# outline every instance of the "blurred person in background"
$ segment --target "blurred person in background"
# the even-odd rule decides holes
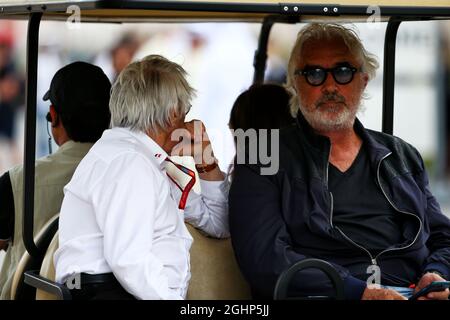
[[[295,119],[291,115],[289,102],[290,96],[287,90],[278,84],[261,84],[253,85],[248,89],[239,95],[232,107],[230,115],[229,128],[235,130],[240,129],[244,130],[253,129],[279,129],[295,123]]]
[[[102,68],[112,84],[120,73],[133,59],[135,55],[141,44],[139,37],[135,34],[131,32],[127,32],[121,36],[118,40],[112,47],[112,48],[101,53],[95,58],[93,63],[98,66]]]
[[[12,58],[13,48],[13,39],[12,32],[7,29],[0,34],[0,171],[1,171],[20,161],[19,154],[15,141],[16,121],[16,114],[18,110],[24,104],[24,90],[23,81],[17,72]]]

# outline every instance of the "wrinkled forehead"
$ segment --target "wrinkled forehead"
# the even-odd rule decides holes
[[[297,68],[302,68],[308,65],[313,66],[332,67],[337,64],[343,62],[348,62],[354,66],[360,65],[359,60],[349,48],[342,38],[333,38],[331,39],[322,39],[318,40],[314,39],[307,40],[304,42],[299,54],[296,62]]]

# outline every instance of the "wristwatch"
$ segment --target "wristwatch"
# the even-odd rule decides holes
[[[217,167],[217,162],[214,162],[211,164],[203,166],[199,165],[196,165],[196,169],[198,172],[199,173],[206,173],[211,171]]]

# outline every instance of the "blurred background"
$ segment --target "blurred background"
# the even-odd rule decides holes
[[[128,63],[150,54],[160,54],[182,65],[188,73],[190,83],[198,92],[188,117],[200,119],[205,123],[221,167],[225,172],[234,155],[233,141],[228,128],[229,112],[237,96],[251,84],[253,75],[253,58],[261,25],[256,23],[136,24],[101,24],[85,23],[70,27],[64,22],[42,21],[40,30],[37,113],[37,158],[49,153],[46,115],[50,103],[42,101],[42,97],[48,88],[52,77],[58,69],[68,63],[79,60],[91,62],[101,66],[112,82]],[[395,92],[395,111],[394,134],[417,147],[423,156],[430,176],[432,189],[446,214],[450,216],[450,22],[442,21],[405,22],[400,25],[397,44]],[[23,161],[25,60],[27,21],[0,21],[0,173]],[[364,107],[359,117],[366,127],[381,131],[383,62],[385,23],[367,24],[353,24],[367,49],[378,56],[380,65],[376,78],[370,82],[367,91],[370,98],[364,101]],[[280,83],[285,81],[287,60],[298,31],[303,24],[291,25],[276,24],[273,28],[270,36],[268,65],[266,71],[266,81]],[[58,147],[53,143],[53,151]]]

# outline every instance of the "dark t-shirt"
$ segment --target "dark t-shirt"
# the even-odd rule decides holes
[[[394,210],[376,183],[376,173],[372,171],[369,159],[366,151],[363,145],[350,168],[346,171],[342,172],[330,163],[329,170],[329,188],[333,195],[334,203],[333,220],[333,224],[338,227],[352,240],[367,249],[374,255],[393,245],[398,244],[404,241],[402,234],[402,214]]]

